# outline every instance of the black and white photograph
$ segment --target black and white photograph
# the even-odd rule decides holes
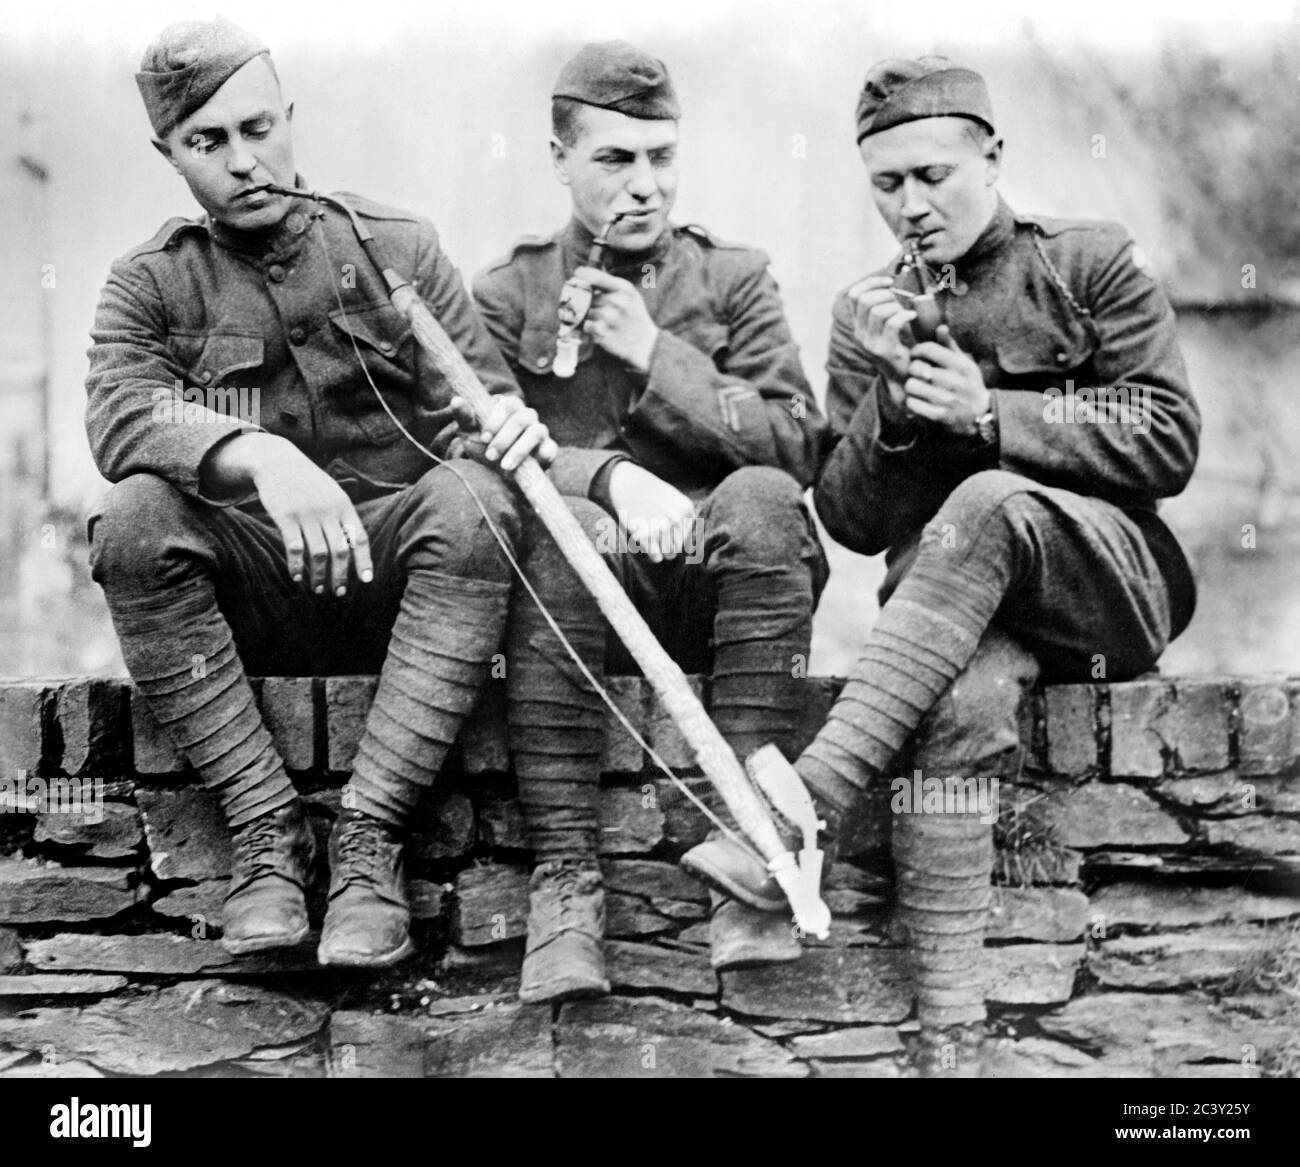
[[[1282,1113],[1261,1080],[1300,1076],[1300,2],[1116,0],[1058,7],[1013,0],[593,3],[377,0],[364,5],[49,1],[6,10],[0,46],[0,1084],[39,1143],[166,1149],[161,1122],[203,1102],[169,1079],[225,1079],[252,1108],[276,1106],[262,1078],[799,1078],[1108,1080],[1084,1144],[1241,1142]]]

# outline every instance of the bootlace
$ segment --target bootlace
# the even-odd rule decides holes
[[[355,819],[346,825],[339,843],[340,858],[350,877],[373,879],[381,874],[389,840],[381,824],[363,819]]]
[[[235,839],[237,862],[247,876],[251,877],[275,872],[277,868],[275,851],[282,835],[282,828],[273,815],[267,815],[255,820],[236,834]]]

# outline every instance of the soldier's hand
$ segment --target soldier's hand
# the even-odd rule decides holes
[[[907,409],[913,415],[935,423],[954,433],[969,434],[976,431],[976,420],[990,409],[990,395],[976,362],[959,348],[946,324],[939,327],[937,340],[914,346],[905,384]]]
[[[535,411],[517,397],[501,395],[493,397],[491,411],[482,426],[478,424],[469,403],[460,398],[453,398],[449,404],[462,431],[485,445],[483,456],[488,462],[497,462],[504,473],[514,472],[530,454],[545,468],[553,462],[559,449]]]
[[[854,310],[854,336],[880,370],[889,393],[878,404],[895,422],[905,418],[907,368],[911,359],[911,347],[903,340],[902,329],[917,316],[915,312],[902,306],[891,290],[892,280],[884,276],[871,276],[860,280],[849,288],[847,293]]]
[[[651,356],[658,331],[638,290],[630,283],[601,270],[584,266],[574,273],[576,277],[590,284],[595,293],[595,299],[582,328],[598,346],[644,374],[648,372]]]
[[[618,518],[638,550],[644,552],[655,563],[675,557],[691,546],[691,525],[695,518],[695,507],[690,499],[668,483],[631,461],[622,461],[615,466],[609,480],[609,494]]]
[[[275,439],[276,445],[263,447],[250,476],[265,509],[280,531],[285,547],[287,567],[292,580],[319,596],[329,589],[337,596],[345,595],[351,568],[361,582],[367,583],[374,579],[368,537],[349,498],[335,481],[287,440]]]

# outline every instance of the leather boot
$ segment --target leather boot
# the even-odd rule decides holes
[[[344,809],[337,820],[330,841],[331,877],[328,906],[317,957],[321,965],[369,968],[389,966],[410,955],[413,950],[409,932],[410,915],[401,868],[401,843],[394,827],[355,809]]]
[[[547,862],[537,865],[530,880],[530,904],[527,941],[518,998],[526,1004],[608,994],[610,990],[602,946],[605,927],[604,893],[598,864],[592,860]]]
[[[222,945],[229,953],[239,955],[295,946],[305,940],[310,930],[304,892],[309,882],[316,852],[315,840],[300,803],[296,800],[285,807],[256,818],[235,832],[233,839],[235,855],[231,884],[222,908]]]
[[[736,900],[711,893],[713,908],[710,924],[710,963],[718,971],[794,961],[801,957],[802,947],[795,936],[789,911],[774,912],[757,910]]]

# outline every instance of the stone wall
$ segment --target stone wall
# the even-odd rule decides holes
[[[914,1032],[904,953],[890,921],[889,790],[878,790],[869,822],[827,879],[835,926],[794,964],[715,976],[707,961],[707,896],[674,862],[708,828],[704,819],[611,719],[601,806],[613,997],[551,1009],[521,1007],[513,1000],[526,917],[528,857],[504,741],[502,686],[492,686],[414,824],[407,862],[419,950],[413,961],[374,976],[319,970],[313,950],[234,959],[217,942],[231,847],[216,805],[187,771],[124,681],[74,679],[0,682],[0,1075],[198,1074],[203,1075],[898,1075]],[[1002,789],[996,903],[987,948],[992,1040],[985,1072],[1001,1076],[1247,1076],[1300,1074],[1300,1014],[1295,1007],[1300,943],[1300,680],[1266,679],[1152,679],[1118,685],[1047,687],[1025,703],[1025,771]],[[266,719],[325,842],[375,687],[374,677],[270,678],[254,683]],[[691,787],[705,786],[671,723],[640,679],[613,679],[618,704]],[[840,682],[809,679],[806,733],[819,727]],[[77,795],[90,797],[89,813],[69,813]]]

